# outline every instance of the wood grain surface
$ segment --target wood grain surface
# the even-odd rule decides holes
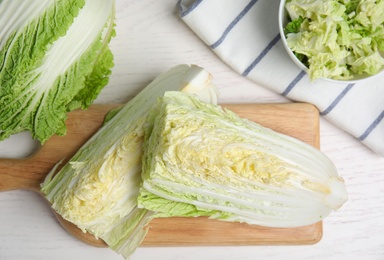
[[[201,217],[199,218],[173,218],[155,219],[149,224],[150,229],[142,245],[147,246],[223,245],[247,245],[312,244],[318,242],[322,236],[322,222],[307,226],[295,228],[269,228],[245,224],[224,222]],[[62,159],[67,160],[99,129],[102,124],[105,115],[109,110],[117,105],[110,104],[108,105],[93,105],[87,110],[77,110],[70,113],[67,122],[67,133],[64,137],[55,136],[48,141],[30,157],[21,160],[15,159],[0,159],[0,191],[19,189],[31,190],[39,193],[39,186],[54,165]],[[318,112],[312,105],[297,103],[287,104],[230,104],[222,106],[244,117],[280,132],[297,138],[319,148],[319,119]]]

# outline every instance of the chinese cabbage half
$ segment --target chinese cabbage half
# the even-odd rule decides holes
[[[209,216],[216,219],[243,222],[273,227],[295,227],[316,223],[328,215],[331,211],[340,207],[346,201],[347,196],[343,180],[338,176],[335,167],[327,157],[317,149],[298,140],[263,127],[246,119],[242,119],[234,113],[219,106],[201,102],[194,96],[178,92],[167,92],[150,113],[148,117],[145,137],[142,175],[143,181],[138,200],[140,207],[156,212],[156,217],[184,216]]]
[[[190,93],[208,102],[217,103],[217,89],[211,82],[211,75],[200,67],[184,65],[179,65],[158,77],[135,97],[122,107],[118,111],[114,116],[109,118],[105,124],[57,173],[54,168],[42,184],[42,191],[53,208],[57,212],[65,219],[73,223],[85,232],[88,232],[104,240],[110,248],[127,257],[133,252],[143,239],[146,233],[144,226],[151,218],[152,212],[137,208],[137,198],[141,181],[142,155],[142,146],[144,138],[144,126],[148,112],[165,91],[178,90]]]
[[[114,35],[114,0],[2,0],[0,4],[0,139],[4,139],[15,133],[29,130],[33,138],[38,139],[42,143],[54,134],[64,135],[66,131],[65,122],[67,112],[75,109],[88,107],[97,96],[102,88],[107,85],[113,62],[113,56],[108,46],[111,39]]]

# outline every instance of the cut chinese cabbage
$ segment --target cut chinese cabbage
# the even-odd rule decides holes
[[[55,210],[65,219],[73,223],[83,230],[103,239],[112,249],[126,257],[133,253],[144,237],[146,233],[144,226],[151,218],[152,212],[137,208],[137,197],[141,181],[142,155],[142,147],[144,136],[144,126],[149,110],[166,91],[173,90],[179,90],[189,93],[206,101],[216,103],[217,99],[217,89],[211,82],[211,76],[208,72],[197,66],[179,65],[164,73],[157,78],[134,98],[109,117],[105,124],[63,167],[57,174],[52,170],[42,185],[42,191]]]
[[[328,78],[344,80],[356,79],[365,75],[375,75],[384,69],[384,59],[383,55],[384,49],[384,1],[366,0],[362,1],[356,0],[351,1],[343,0],[332,0],[328,1],[314,0],[288,0],[285,5],[289,18],[292,21],[286,25],[285,32],[288,46],[308,69],[308,73],[312,82],[318,78]]]
[[[2,0],[0,4],[0,139],[4,139],[15,133],[29,130],[33,138],[37,139],[43,143],[54,134],[64,135],[66,131],[65,121],[67,112],[79,108],[87,108],[97,96],[103,87],[107,85],[113,62],[113,55],[108,45],[114,34],[114,0]]]
[[[334,165],[324,154],[317,149],[298,140],[263,127],[246,119],[242,119],[234,113],[219,106],[203,103],[193,96],[179,92],[166,92],[149,114],[145,134],[142,177],[143,181],[138,199],[139,207],[154,211],[156,217],[185,216],[204,216],[227,221],[236,221],[272,227],[291,227],[302,226],[318,222],[328,215],[331,211],[340,207],[348,199],[343,180],[338,175]]]

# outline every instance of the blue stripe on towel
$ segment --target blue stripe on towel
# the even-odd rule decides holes
[[[289,95],[288,94],[297,84],[306,74],[306,72],[305,71],[301,71],[293,80],[281,94],[281,95],[285,96]]]
[[[344,89],[336,98],[324,111],[320,112],[320,115],[326,115],[333,110],[333,109],[343,98],[352,88],[355,85],[353,84],[348,84]]]
[[[245,76],[247,76],[252,70],[265,56],[273,47],[280,39],[280,34],[279,34],[272,39],[272,40],[266,47],[256,58],[251,64],[243,73],[242,75]]]
[[[224,40],[229,33],[236,25],[247,13],[258,0],[251,0],[247,5],[240,13],[228,26],[224,31],[222,35],[216,42],[209,46],[213,49],[217,48]]]
[[[179,10],[181,17],[183,17],[187,15],[195,9],[203,0],[197,0],[192,3],[193,4],[188,7],[185,7],[185,6],[181,4],[182,0],[179,0],[177,4],[179,8]]]
[[[384,117],[384,109],[381,113],[372,123],[366,130],[359,138],[359,140],[363,141],[363,140],[367,138],[370,133],[376,128],[383,119]]]

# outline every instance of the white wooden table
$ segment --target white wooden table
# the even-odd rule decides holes
[[[321,259],[384,259],[384,158],[375,154],[354,138],[321,119],[321,150],[331,158],[346,182],[350,200],[338,211],[329,216],[324,222],[324,235],[319,243],[309,246],[263,246],[229,247],[140,247],[131,259],[201,259],[309,259],[314,260]],[[220,103],[245,103],[288,102],[288,100],[257,85],[234,72],[204,45],[177,16],[176,0],[117,0],[117,36],[111,44],[115,57],[115,65],[110,83],[101,93],[95,103],[120,103],[128,100],[137,93],[159,74],[178,64],[189,63],[200,65],[213,74],[215,83],[221,90]],[[25,191],[0,192],[0,259],[122,259],[108,248],[94,248],[80,242],[68,235],[59,225],[47,204],[39,195]],[[30,140],[27,133],[22,133],[0,143],[0,157],[11,157],[20,158],[32,153],[38,145]]]

